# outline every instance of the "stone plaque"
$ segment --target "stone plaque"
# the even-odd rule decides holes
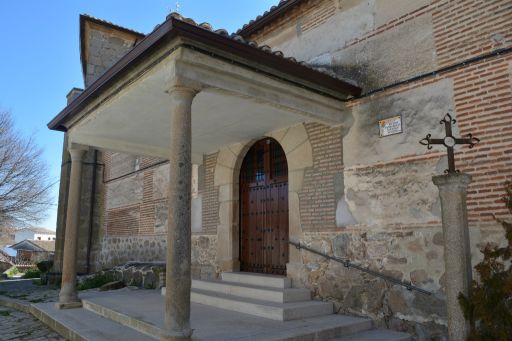
[[[399,134],[403,132],[402,127],[402,121],[401,116],[397,116],[379,121],[380,137],[384,137],[392,135]]]

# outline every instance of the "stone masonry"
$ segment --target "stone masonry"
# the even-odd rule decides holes
[[[502,230],[492,217],[507,218],[508,213],[501,201],[504,181],[512,180],[512,55],[506,50],[512,48],[511,9],[507,0],[483,1],[443,0],[319,0],[303,2],[246,38],[282,51],[312,66],[358,84],[366,95],[349,100],[345,126],[330,127],[318,122],[309,122],[265,134],[278,140],[285,151],[289,168],[289,206],[290,236],[311,247],[337,257],[345,258],[431,291],[432,296],[411,292],[306,252],[290,249],[288,272],[294,285],[310,288],[318,299],[333,300],[339,312],[372,317],[379,325],[411,333],[419,340],[444,339],[447,334],[446,292],[441,212],[438,191],[431,179],[433,175],[442,174],[447,167],[443,151],[435,149],[425,153],[418,141],[428,133],[441,132],[440,119],[448,112],[457,119],[456,135],[472,133],[483,141],[475,148],[460,147],[456,152],[457,168],[473,176],[467,198],[472,265],[481,260],[480,248],[489,242],[501,243]],[[164,161],[108,152],[100,155],[101,189],[94,211],[94,228],[90,235],[86,218],[90,210],[84,205],[80,228],[84,246],[90,240],[90,256],[94,270],[107,269],[130,261],[151,262],[165,260],[166,245],[165,236],[167,201],[164,192],[168,167]],[[223,270],[236,269],[238,253],[238,170],[245,154],[255,140],[247,139],[204,156],[197,175],[200,223],[192,235],[192,275],[196,278],[214,278]],[[136,39],[123,33],[116,36],[115,29],[95,27],[100,33],[94,35],[109,52],[120,57]],[[378,121],[401,114],[404,133],[379,138]],[[116,59],[110,55],[97,62],[105,63]],[[100,64],[94,71],[106,70]],[[87,259],[83,250],[79,260]]]

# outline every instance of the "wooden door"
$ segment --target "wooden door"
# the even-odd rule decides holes
[[[242,271],[286,275],[286,264],[289,258],[288,253],[288,172],[285,154],[278,142],[270,138],[266,138],[255,143],[246,155],[243,162],[240,174],[240,221],[241,225],[240,242],[240,258]]]

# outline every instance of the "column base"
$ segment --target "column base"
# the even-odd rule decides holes
[[[71,309],[82,308],[82,302],[80,299],[79,301],[64,303],[59,302],[55,304],[55,306],[56,308],[61,310],[64,309]]]
[[[180,333],[176,332],[172,333],[167,333],[163,335],[160,336],[160,341],[188,341],[192,340],[192,335],[193,331],[191,328],[190,330]]]

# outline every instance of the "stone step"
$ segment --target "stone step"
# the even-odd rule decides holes
[[[238,272],[222,272],[221,275],[222,280],[227,282],[260,286],[285,289],[286,288],[291,288],[291,279],[284,276],[273,275],[265,274],[252,273]]]
[[[284,288],[286,289],[238,283],[223,281],[214,281],[192,280],[192,287],[194,289],[205,290],[240,297],[249,298],[272,302],[281,303],[295,302],[302,301],[306,301],[311,299],[311,293],[308,289],[290,288]]]
[[[90,300],[84,299],[82,300],[83,308],[104,318],[115,322],[144,334],[158,339],[159,337],[164,331],[163,329],[151,323],[132,317],[128,315],[105,306],[99,304]]]
[[[376,329],[368,330],[345,336],[341,336],[331,339],[331,341],[377,341],[412,341],[413,339],[409,334],[388,330]]]
[[[373,325],[372,320],[349,316],[337,315],[336,314],[302,320],[306,323],[314,323],[314,326],[302,326],[290,329],[284,328],[279,331],[269,332],[268,335],[259,335],[255,338],[248,338],[251,340],[279,341],[293,341],[314,340],[318,341],[329,340],[335,337],[341,337],[350,335],[371,329]],[[286,324],[291,322],[282,322]]]
[[[331,302],[311,301],[280,303],[271,302],[248,298],[244,298],[220,293],[207,290],[193,289],[191,295],[191,301],[197,303],[216,307],[220,309],[224,309],[246,314],[257,316],[274,320],[283,321],[302,319],[310,317],[333,314],[333,305]]]
[[[107,319],[83,308],[73,309],[66,309],[60,310],[55,307],[55,303],[40,303],[36,304],[32,304],[30,308],[32,314],[52,329],[68,340],[107,341],[119,341],[134,340],[147,341],[159,339],[156,337],[152,337],[144,334],[136,330],[128,328],[110,319]]]
[[[276,321],[220,309],[204,305],[192,303],[191,321],[194,332],[193,339],[202,340],[223,340],[232,339],[250,341],[258,340],[273,341],[328,340],[334,337],[346,336],[371,329],[374,323],[369,319],[333,314],[290,321]],[[83,299],[84,307],[108,319],[114,320],[121,324],[157,338],[163,331],[163,302],[160,296],[154,292],[146,291],[138,291],[134,293],[126,290],[121,290],[117,292],[107,293],[89,293],[87,297]]]

